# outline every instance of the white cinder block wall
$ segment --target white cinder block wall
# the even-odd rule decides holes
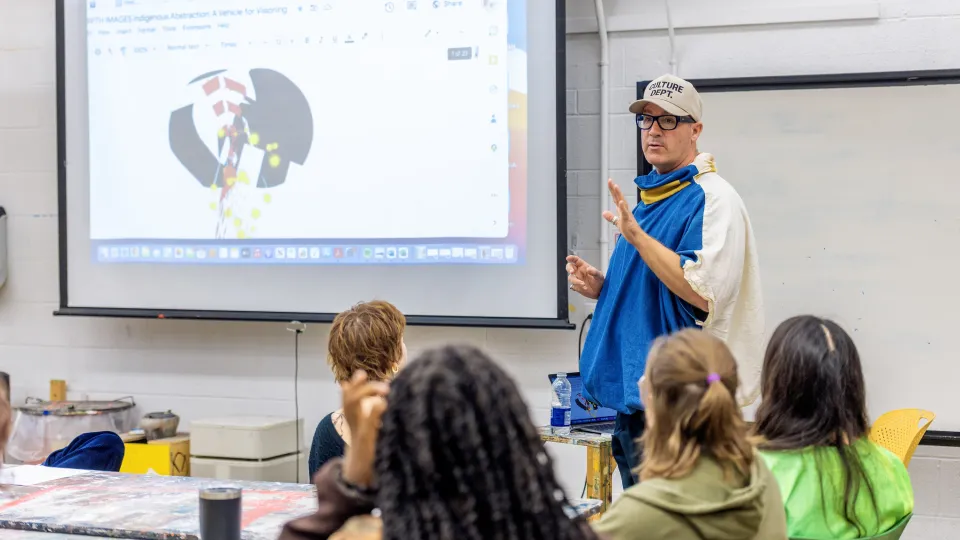
[[[51,314],[57,305],[57,236],[54,0],[0,0],[0,202],[9,214],[10,280],[0,292],[0,368],[12,374],[15,400],[46,395],[50,378],[67,379],[71,398],[113,398],[133,394],[143,411],[174,409],[187,422],[194,418],[233,414],[293,415],[293,340],[283,325],[270,324],[53,318]],[[672,0],[672,19],[677,27],[675,56],[678,75],[695,78],[960,68],[960,2],[949,0],[727,0]],[[569,142],[568,211],[570,247],[596,264],[599,258],[599,46],[591,1],[568,0],[567,122]],[[627,187],[635,174],[636,143],[632,117],[624,112],[634,93],[634,82],[670,71],[671,57],[662,1],[606,0],[611,39],[611,175]],[[538,421],[545,419],[547,371],[576,368],[576,332],[510,330],[411,328],[406,338],[411,352],[453,340],[485,346],[517,378]],[[947,449],[922,448],[911,466],[917,498],[917,515],[907,532],[911,540],[960,537],[960,455]],[[338,394],[324,365],[325,327],[310,326],[301,346],[300,410],[310,427],[337,404]],[[553,447],[565,486],[578,496],[585,468],[581,450]],[[579,322],[582,304],[574,298],[574,319]]]

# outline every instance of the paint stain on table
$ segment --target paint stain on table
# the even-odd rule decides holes
[[[243,540],[275,540],[286,521],[315,512],[317,505],[314,488],[310,485],[259,482],[227,481],[184,477],[150,476],[91,472],[11,492],[6,499],[0,491],[0,528],[53,533],[150,540],[199,539],[199,515],[198,492],[202,487],[231,486],[243,488]]]

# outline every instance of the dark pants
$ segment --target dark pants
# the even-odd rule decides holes
[[[637,478],[632,471],[640,465],[641,453],[640,446],[636,442],[644,432],[645,426],[645,418],[643,410],[629,415],[618,413],[615,420],[615,427],[612,439],[612,452],[621,475],[622,485],[625,490],[638,482]]]

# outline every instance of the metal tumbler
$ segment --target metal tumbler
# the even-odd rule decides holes
[[[205,540],[241,540],[241,524],[242,506],[241,489],[232,487],[212,487],[201,489],[199,493],[199,505],[200,539]]]

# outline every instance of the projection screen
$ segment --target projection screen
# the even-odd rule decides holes
[[[563,258],[566,254],[563,0],[421,0],[387,1],[323,0],[300,2],[276,0],[58,0],[61,315],[73,315],[322,321],[359,301],[377,298],[393,301],[416,324],[569,327]]]

